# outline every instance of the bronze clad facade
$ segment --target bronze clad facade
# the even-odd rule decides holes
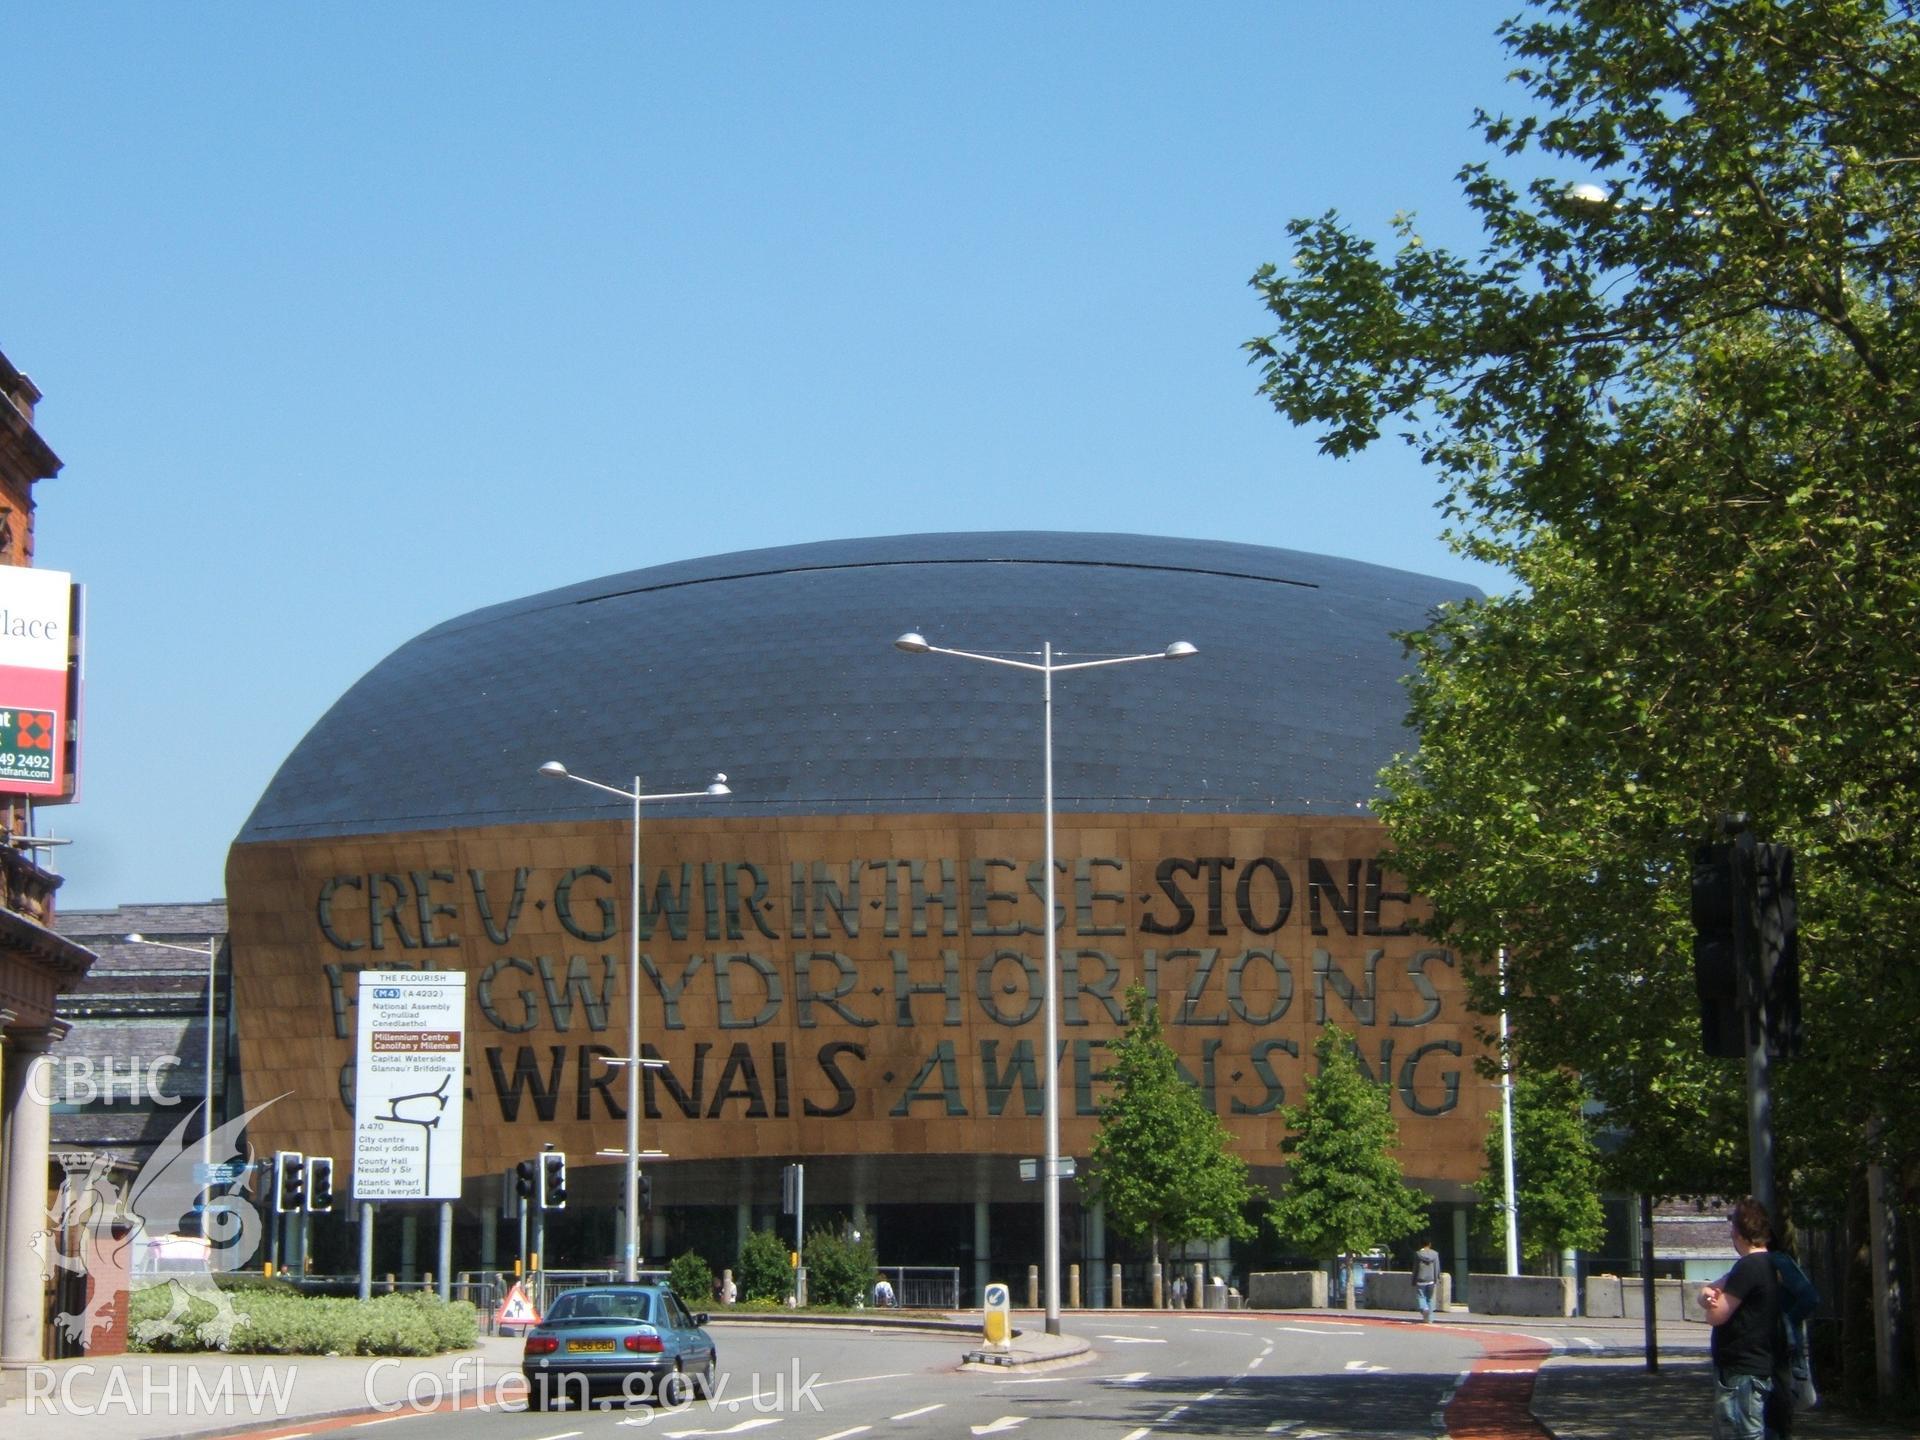
[[[1396,639],[1462,587],[1350,562],[1244,546],[1132,536],[1013,534],[899,537],[724,556],[620,575],[464,616],[410,641],[347,693],[289,757],[231,851],[228,881],[241,1061],[250,1104],[285,1093],[256,1123],[255,1144],[350,1156],[355,973],[369,967],[459,969],[468,975],[465,1160],[471,1206],[495,1204],[500,1172],[548,1142],[569,1153],[582,1203],[614,1202],[617,1182],[592,1174],[595,1153],[624,1143],[625,1078],[606,1061],[626,1053],[633,827],[625,801],[537,775],[548,759],[614,785],[685,791],[724,769],[731,797],[646,806],[640,841],[641,1038],[648,1058],[641,1139],[672,1157],[652,1169],[659,1206],[766,1206],[788,1160],[819,1167],[822,1204],[1030,1202],[1015,1165],[1043,1147],[1042,715],[1037,677],[892,649],[902,630],[971,651],[1141,653],[1189,639],[1195,659],[1057,676],[1054,723],[1063,1152],[1086,1156],[1128,986],[1148,985],[1185,1066],[1263,1179],[1276,1178],[1284,1104],[1299,1102],[1319,1026],[1341,1024],[1392,1098],[1407,1174],[1446,1200],[1477,1174],[1492,1091],[1473,1071],[1478,1049],[1453,954],[1411,933],[1421,905],[1379,861],[1384,835],[1366,808],[1380,764],[1405,745]]]

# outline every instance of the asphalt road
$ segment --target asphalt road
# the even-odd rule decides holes
[[[1040,1373],[959,1368],[964,1337],[877,1331],[726,1324],[714,1327],[723,1376],[716,1401],[669,1411],[650,1406],[529,1413],[511,1403],[435,1413],[403,1411],[388,1419],[322,1422],[303,1431],[349,1437],[378,1431],[382,1440],[498,1436],[505,1440],[580,1440],[642,1433],[680,1440],[709,1436],[752,1436],[756,1440],[905,1440],[910,1437],[1047,1436],[1049,1440],[1156,1440],[1223,1435],[1277,1435],[1292,1440],[1428,1440],[1445,1431],[1437,1413],[1483,1352],[1479,1338],[1461,1329],[1210,1313],[1189,1315],[1075,1315],[1072,1329],[1096,1349],[1089,1359]],[[515,1384],[505,1392],[510,1402],[523,1393]]]

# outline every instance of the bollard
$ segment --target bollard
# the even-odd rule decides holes
[[[1080,1267],[1078,1263],[1070,1263],[1068,1270],[1068,1282],[1067,1307],[1074,1309],[1081,1309],[1081,1298]]]
[[[388,1272],[385,1277],[386,1289],[386,1293],[391,1294],[395,1292],[396,1286],[396,1278],[394,1272]]]
[[[1159,1261],[1153,1261],[1150,1266],[1151,1308],[1158,1310],[1164,1307],[1163,1271]]]
[[[1187,1309],[1202,1309],[1206,1277],[1206,1267],[1204,1262],[1193,1262],[1190,1267],[1190,1275],[1187,1299]]]
[[[1027,1298],[1027,1308],[1036,1309],[1040,1307],[1039,1290],[1039,1269],[1037,1265],[1030,1265],[1028,1269]]]
[[[1122,1288],[1122,1265],[1115,1263],[1110,1265],[1109,1306],[1116,1309],[1123,1307]]]

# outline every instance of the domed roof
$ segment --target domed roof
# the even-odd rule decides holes
[[[1475,593],[1470,587],[1356,562],[1243,544],[1111,534],[981,533],[868,538],[742,552],[630,571],[471,612],[418,635],[372,669],[324,715],[281,766],[237,839],[241,843],[597,817],[624,812],[625,801],[537,776],[540,763],[557,758],[576,773],[624,786],[638,772],[649,791],[699,789],[720,769],[735,790],[730,801],[650,805],[649,817],[1040,811],[1042,687],[1038,674],[893,648],[906,630],[953,649],[1072,659],[1159,651],[1178,639],[1198,646],[1196,658],[1055,675],[1055,804],[1062,813],[1353,814],[1367,805],[1381,764],[1405,745],[1402,631],[1422,627],[1434,605]]]

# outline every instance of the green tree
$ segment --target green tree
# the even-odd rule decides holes
[[[1605,1238],[1605,1220],[1600,1195],[1603,1182],[1597,1148],[1585,1109],[1587,1096],[1579,1079],[1565,1070],[1540,1073],[1523,1072],[1515,1077],[1512,1097],[1515,1163],[1515,1193],[1521,1254],[1531,1263],[1551,1258],[1568,1249],[1593,1250]],[[1503,1234],[1505,1145],[1498,1119],[1488,1127],[1483,1178],[1477,1186],[1483,1237],[1491,1240]]]
[[[1194,1239],[1250,1238],[1254,1232],[1244,1213],[1254,1198],[1245,1162],[1231,1151],[1231,1137],[1192,1085],[1181,1077],[1175,1054],[1164,1036],[1159,1010],[1141,985],[1126,991],[1127,1027],[1112,1044],[1109,1074],[1113,1089],[1100,1108],[1090,1167],[1090,1193],[1105,1205],[1107,1223],[1121,1234],[1150,1240],[1153,1262],[1162,1262],[1163,1244],[1181,1244]]]
[[[808,1234],[803,1254],[807,1271],[809,1304],[851,1307],[863,1302],[874,1282],[877,1262],[872,1240],[864,1235],[857,1241],[846,1238],[839,1230],[823,1229]]]
[[[739,1259],[738,1291],[742,1301],[783,1301],[793,1288],[793,1272],[787,1243],[772,1230],[760,1229],[749,1233],[743,1243]]]
[[[1746,1166],[1739,1065],[1700,1057],[1688,942],[1690,852],[1721,813],[1747,812],[1760,836],[1793,844],[1798,858],[1807,1054],[1778,1072],[1779,1177],[1798,1202],[1836,1217],[1857,1166],[1878,1159],[1920,1180],[1920,1113],[1904,1097],[1920,1058],[1920,972],[1907,953],[1920,922],[1920,766],[1920,193],[1920,31],[1911,1],[1557,0],[1501,27],[1526,104],[1478,118],[1488,145],[1530,167],[1524,187],[1470,163],[1460,181],[1485,233],[1476,254],[1429,248],[1404,217],[1390,258],[1331,215],[1291,223],[1292,264],[1254,277],[1276,328],[1249,344],[1271,403],[1341,456],[1395,429],[1434,470],[1456,547],[1510,571],[1514,592],[1450,607],[1416,638],[1411,710],[1420,745],[1386,772],[1383,815],[1400,865],[1470,965],[1479,1009],[1509,1009],[1524,1070],[1577,1069],[1628,1136],[1609,1169],[1634,1188],[1676,1194],[1741,1187]],[[1504,995],[1491,965],[1502,946],[1510,956]]]
[[[1272,1208],[1272,1220],[1283,1239],[1307,1253],[1344,1262],[1423,1228],[1427,1218],[1427,1197],[1403,1183],[1401,1167],[1393,1153],[1398,1144],[1397,1128],[1390,1114],[1386,1089],[1362,1076],[1352,1035],[1328,1023],[1315,1044],[1318,1072],[1308,1078],[1306,1103],[1282,1110],[1290,1133],[1281,1146],[1291,1160],[1285,1188]],[[1350,1308],[1354,1297],[1350,1286],[1346,1295]]]
[[[712,1270],[707,1261],[696,1252],[690,1250],[671,1261],[669,1267],[669,1284],[688,1309],[697,1311],[707,1309],[713,1298],[715,1280]]]

